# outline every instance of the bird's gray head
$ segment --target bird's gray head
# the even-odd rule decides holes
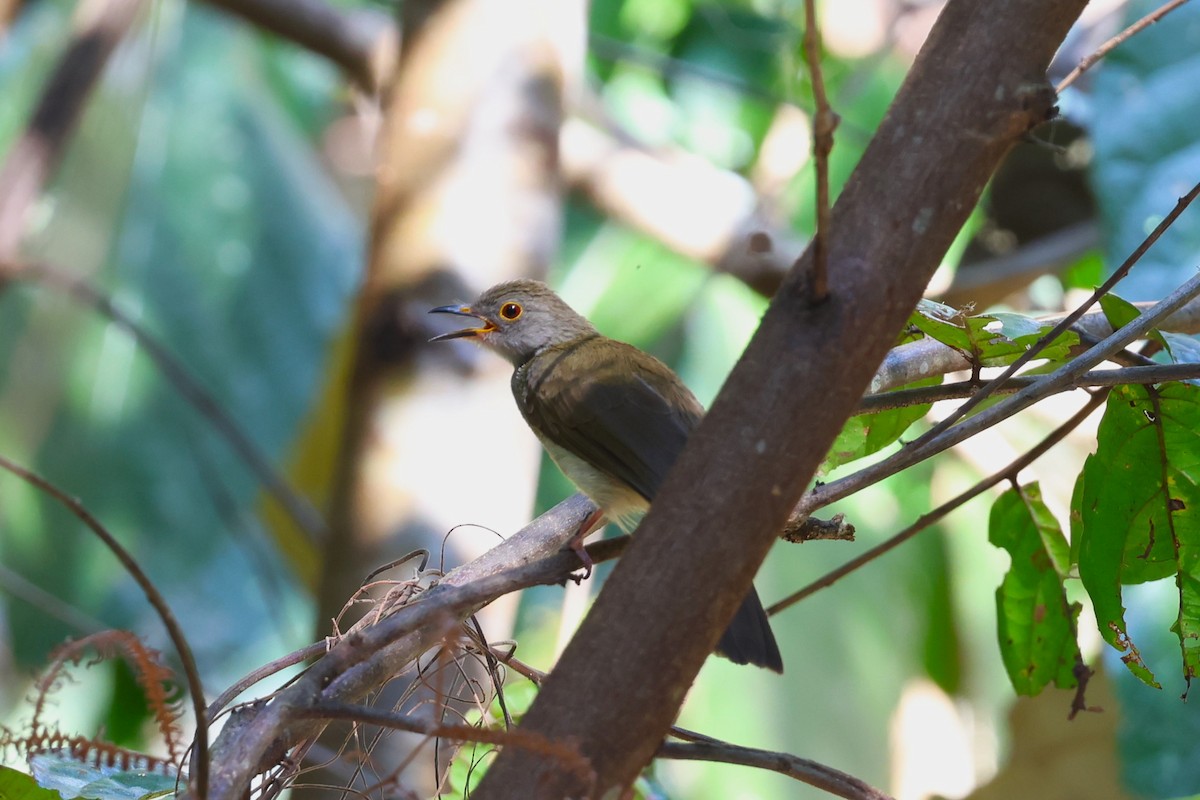
[[[451,305],[431,309],[431,313],[448,313],[473,317],[483,322],[482,326],[460,330],[434,337],[431,342],[468,337],[474,338],[501,354],[515,365],[522,364],[545,347],[574,341],[580,337],[596,334],[596,330],[587,319],[578,314],[544,284],[536,280],[520,279],[499,284],[488,289],[471,305]]]

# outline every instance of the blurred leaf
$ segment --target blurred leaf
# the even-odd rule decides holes
[[[176,777],[144,770],[125,770],[115,767],[98,766],[81,762],[64,755],[44,753],[35,755],[30,759],[31,770],[40,785],[58,792],[64,800],[75,798],[93,798],[97,800],[138,800],[145,798],[173,795],[177,782]]]
[[[152,714],[146,701],[146,692],[138,685],[137,677],[124,659],[116,658],[111,660],[112,668],[111,672],[112,690],[103,727],[107,739],[117,745],[133,749],[144,749],[148,744],[145,734],[147,730],[146,723],[152,721]]]
[[[950,696],[959,695],[963,689],[963,661],[962,642],[952,593],[954,576],[949,559],[944,531],[938,531],[936,535],[922,536],[911,543],[914,568],[907,571],[904,587],[914,608],[925,613],[919,623],[920,647],[925,674]]]
[[[1197,145],[1195,87],[1200,81],[1200,6],[1189,4],[1174,10],[1164,23],[1143,30],[1109,54],[1100,66],[1091,96],[1091,130],[1094,149],[1091,176],[1105,230],[1107,264],[1109,273],[1126,258],[1200,176],[1200,149]],[[1185,213],[1143,258],[1122,283],[1123,291],[1134,300],[1157,300],[1195,274],[1195,254],[1200,248],[1200,215]],[[1126,25],[1160,6],[1159,0],[1138,0],[1127,5]]]
[[[1000,312],[970,316],[959,310],[928,300],[922,300],[908,322],[932,338],[957,350],[983,366],[1002,366],[1013,362],[1041,338],[1052,330],[1054,326],[1020,314]],[[1039,352],[1038,359],[1063,360],[1079,341],[1078,334],[1066,330]]]
[[[4,800],[61,800],[62,796],[57,791],[39,786],[36,780],[31,776],[5,766],[0,766],[0,797]]]
[[[996,594],[999,642],[1003,661],[1017,694],[1034,696],[1052,681],[1058,688],[1072,688],[1077,684],[1072,669],[1083,660],[1076,639],[1076,622],[1081,605],[1068,602],[1063,583],[1069,567],[1069,547],[1060,527],[1043,501],[1039,486],[1035,483],[1007,490],[993,503],[989,523],[989,542],[1008,551],[1011,557],[1011,566]]]
[[[1104,259],[1099,251],[1089,251],[1078,259],[1058,275],[1065,290],[1074,288],[1092,290],[1104,280]]]
[[[1118,743],[1124,783],[1143,798],[1180,798],[1200,791],[1200,704],[1187,701],[1187,683],[1176,679],[1167,687],[1173,691],[1152,692],[1125,670],[1117,667],[1118,657],[1114,651],[1104,648],[1118,700]],[[1178,605],[1178,590],[1171,579],[1129,588],[1126,593],[1129,601],[1128,622],[1137,637],[1146,665],[1157,674],[1170,675],[1179,661],[1179,640],[1160,622],[1176,612]]]
[[[1126,630],[1120,587],[1175,575],[1179,590],[1179,611],[1174,627],[1183,648],[1183,674],[1190,679],[1200,666],[1200,489],[1200,390],[1188,384],[1172,383],[1159,387],[1121,386],[1113,390],[1099,429],[1097,452],[1086,459],[1078,490],[1079,574],[1095,608],[1098,627],[1103,638],[1122,653],[1127,666],[1146,683],[1157,686]]]
[[[59,179],[54,192],[92,204],[76,220],[52,218],[47,240],[92,242],[96,215],[117,211],[121,223],[102,278],[117,303],[157,337],[242,426],[266,455],[279,463],[315,398],[331,343],[343,327],[361,266],[362,224],[351,215],[318,159],[254,65],[259,39],[211,11],[189,7],[182,16],[163,15],[157,41],[166,42],[146,95],[118,81],[113,99],[140,128],[128,186],[77,187],[69,171]],[[82,308],[25,289],[0,298],[0,334],[24,348],[25,359],[8,360],[0,384],[3,415],[23,421],[21,427],[0,428],[0,443],[81,500],[128,545],[177,610],[209,679],[218,684],[259,662],[250,649],[297,641],[303,630],[282,626],[306,612],[303,590],[259,527],[259,484],[201,415],[171,387],[123,332]],[[144,601],[107,557],[81,535],[79,523],[44,501],[8,489],[19,502],[2,504],[5,562],[72,604],[77,602],[115,626],[130,627],[145,617]],[[35,662],[67,632],[36,609],[13,605],[10,621],[21,660]],[[102,130],[75,142],[72,157],[82,162],[129,161],[130,156]],[[298,565],[307,551],[284,547]]]

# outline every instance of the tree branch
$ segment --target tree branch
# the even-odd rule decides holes
[[[1169,0],[1156,10],[1146,15],[1101,45],[1097,50],[1086,57],[1057,85],[1056,92],[1060,94],[1071,85],[1088,69],[1114,49],[1140,31],[1161,20],[1167,14],[1189,0]]]
[[[925,338],[893,348],[885,357],[872,381],[870,390],[873,395],[926,378],[942,375],[952,372],[971,369],[976,365],[962,352],[930,338]],[[1160,330],[1191,334],[1200,333],[1200,301],[1191,301],[1166,317],[1157,325]],[[1112,334],[1113,329],[1103,312],[1092,312],[1081,317],[1070,327],[1084,336],[1100,340]],[[1154,302],[1141,302],[1133,304],[1143,311],[1152,307]],[[1044,318],[1044,322],[1053,322],[1065,318],[1065,313]]]
[[[829,159],[833,144],[833,134],[839,120],[829,105],[820,64],[820,33],[816,19],[815,0],[805,0],[805,26],[803,50],[810,74],[816,108],[813,117],[813,149],[816,177],[816,230],[812,247],[812,262],[808,288],[811,303],[823,303],[828,291],[828,240],[830,236]]]
[[[497,597],[532,585],[558,583],[581,564],[575,554],[563,548],[596,507],[579,494],[564,501],[482,556],[448,573],[440,582],[377,623],[357,626],[328,647],[328,652],[310,670],[268,702],[238,708],[213,745],[211,799],[238,800],[255,777],[275,764],[288,750],[323,727],[321,722],[311,719],[311,709],[321,703],[355,703],[393,678],[400,670],[443,638],[454,626]],[[588,549],[597,561],[609,559],[622,542],[604,541]],[[249,680],[237,682],[243,690],[251,684]],[[252,678],[266,677],[259,670]]]
[[[857,778],[822,764],[787,753],[775,752],[739,746],[721,742],[700,741],[696,742],[666,742],[659,749],[657,755],[664,758],[687,760],[698,760],[743,765],[774,771],[848,800],[892,800],[891,796],[884,793]]]

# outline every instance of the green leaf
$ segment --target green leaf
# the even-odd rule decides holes
[[[1140,315],[1139,309],[1130,302],[1115,294],[1109,293],[1102,296],[1099,301],[1102,310],[1111,326],[1116,330],[1130,323]]]
[[[874,453],[898,440],[911,425],[927,413],[932,404],[923,404],[851,416],[836,439],[820,468],[820,474],[825,474],[837,467]],[[940,376],[911,383],[902,388],[938,385],[941,381]]]
[[[1200,668],[1200,492],[1200,390],[1188,384],[1172,383],[1160,387],[1122,386],[1113,389],[1099,430],[1097,451],[1085,463],[1078,492],[1079,574],[1095,608],[1098,627],[1105,640],[1119,651],[1130,670],[1148,684],[1158,686],[1127,633],[1120,586],[1174,576],[1179,594],[1179,610],[1173,629],[1181,642],[1183,674],[1189,681]]]
[[[1053,326],[1024,315],[1005,312],[970,316],[961,311],[927,300],[921,300],[909,322],[930,337],[959,351],[982,366],[1003,366],[1013,362],[1041,338],[1052,330]],[[1068,331],[1059,335],[1039,353],[1038,358],[1053,360],[1064,360],[1079,341],[1077,333]]]
[[[1010,552],[1012,564],[996,594],[999,638],[1002,657],[1014,689],[1020,695],[1035,696],[1050,682],[1062,689],[1077,685],[1073,670],[1082,660],[1076,638],[1076,621],[1081,605],[1068,602],[1063,582],[1069,568],[1069,547],[1060,527],[1042,500],[1037,483],[1008,490],[993,505],[989,522],[989,542]]]
[[[61,796],[58,792],[39,786],[33,777],[4,766],[0,766],[0,797],[4,800],[61,800]]]
[[[1173,363],[1200,363],[1200,343],[1192,336],[1156,330],[1152,330],[1147,336],[1162,346]],[[1115,295],[1109,294],[1100,299],[1101,306],[1110,324],[1116,329],[1128,324],[1140,314],[1140,310],[1133,304]],[[1190,379],[1188,383],[1200,386],[1200,380]]]

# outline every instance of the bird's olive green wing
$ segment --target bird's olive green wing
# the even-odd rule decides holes
[[[529,363],[522,410],[530,424],[546,438],[600,470],[628,485],[648,500],[652,499],[703,413],[698,401],[671,370],[656,359],[628,345],[600,336],[572,346],[540,354]]]

